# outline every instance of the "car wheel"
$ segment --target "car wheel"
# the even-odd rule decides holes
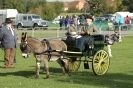
[[[21,23],[20,25],[19,23],[17,26],[18,29],[21,29],[22,27]]]

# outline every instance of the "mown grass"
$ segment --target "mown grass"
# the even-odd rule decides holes
[[[35,59],[31,54],[31,57],[27,59],[22,58],[21,55],[19,48],[17,48],[17,53],[16,55],[17,63],[15,64],[15,68],[9,69],[4,69],[3,66],[3,50],[0,50],[0,88],[132,88],[133,86],[133,42],[133,37],[131,36],[129,37],[124,37],[122,43],[118,43],[112,46],[112,50],[113,56],[111,59],[110,67],[107,73],[108,74],[106,74],[102,76],[97,76],[93,75],[93,73],[91,69],[88,70],[83,68],[83,63],[82,63],[78,72],[74,73],[72,73],[72,76],[62,75],[61,70],[59,66],[56,62],[49,62],[50,70],[50,77],[49,79],[45,79],[45,72],[43,72],[43,63],[42,66],[39,79],[36,79],[34,78],[35,74]]]

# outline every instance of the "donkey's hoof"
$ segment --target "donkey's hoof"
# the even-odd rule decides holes
[[[46,79],[50,78],[48,77],[50,76],[46,76]]]
[[[71,76],[71,73],[68,73],[68,76]]]
[[[63,72],[62,74],[64,77],[65,73],[65,72]]]
[[[35,78],[38,79],[39,79],[39,76],[36,75]]]

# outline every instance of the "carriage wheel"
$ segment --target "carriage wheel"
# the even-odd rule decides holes
[[[95,54],[93,59],[92,62],[92,69],[95,75],[104,75],[107,71],[109,67],[110,61],[110,59],[108,53],[104,50],[98,50],[100,51],[96,52],[96,54]]]
[[[71,72],[79,71],[77,70],[79,69],[81,62],[81,57],[72,57],[74,58],[70,58],[68,65],[70,73]]]

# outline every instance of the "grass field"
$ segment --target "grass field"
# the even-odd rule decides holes
[[[49,62],[50,68],[50,77],[49,79],[45,79],[45,72],[43,72],[43,69],[41,69],[40,76],[39,80],[34,78],[35,74],[35,59],[32,55],[29,59],[23,59],[21,56],[21,54],[19,49],[18,47],[16,56],[17,60],[17,63],[15,64],[15,68],[9,69],[4,69],[3,66],[3,50],[0,49],[0,88],[133,88],[133,37],[132,36],[128,37],[124,37],[122,43],[118,43],[112,46],[113,57],[111,59],[110,67],[107,73],[108,74],[106,74],[102,76],[97,76],[93,75],[93,73],[91,69],[88,70],[83,68],[83,62],[78,72],[74,73],[72,73],[72,76],[62,75],[61,70],[59,66],[56,62]]]

